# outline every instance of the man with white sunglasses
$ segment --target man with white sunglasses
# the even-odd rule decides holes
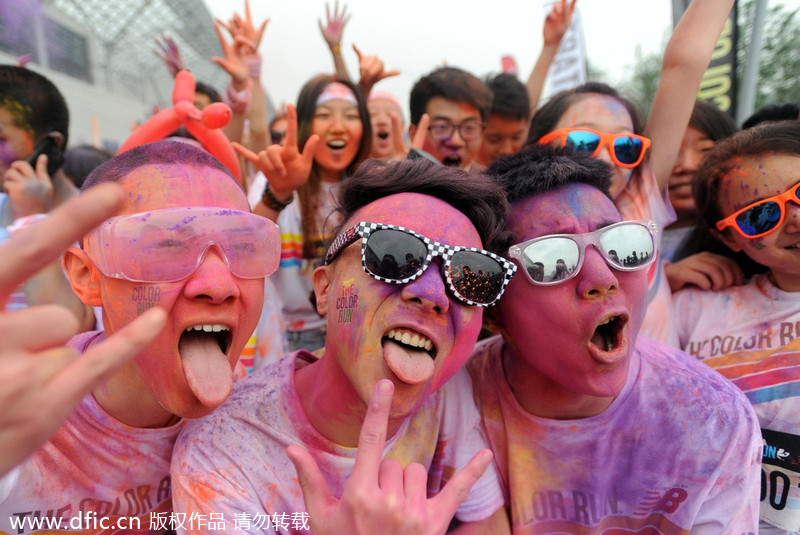
[[[480,343],[468,365],[483,422],[503,484],[514,533],[720,533],[737,534],[757,533],[761,446],[758,424],[746,398],[731,384],[677,349],[637,336],[646,311],[647,273],[657,259],[657,228],[649,221],[623,221],[608,192],[611,168],[604,162],[579,155],[566,155],[556,148],[537,146],[497,161],[487,172],[506,190],[512,208],[505,228],[512,234],[508,255],[522,273],[511,281],[504,297],[489,313],[487,322],[499,335]]]

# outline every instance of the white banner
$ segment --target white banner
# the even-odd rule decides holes
[[[545,83],[541,102],[545,102],[551,96],[563,90],[569,89],[586,82],[586,63],[584,38],[578,8],[576,7],[571,24],[560,44],[558,51],[548,72]],[[552,3],[545,3],[545,16],[552,10]]]

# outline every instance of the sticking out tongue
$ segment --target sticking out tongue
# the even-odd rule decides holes
[[[413,349],[408,346],[398,343],[392,340],[386,340],[383,344],[383,353],[384,359],[391,371],[402,381],[408,384],[417,384],[430,379],[434,372],[434,363],[432,358],[426,351],[419,349]]]
[[[214,408],[223,403],[233,389],[233,374],[226,355],[222,352],[216,338],[209,333],[198,331],[192,331],[182,334],[179,344],[179,352],[181,356],[185,375],[190,388],[194,394],[203,405]]]

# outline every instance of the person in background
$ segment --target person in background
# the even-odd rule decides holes
[[[761,517],[760,534],[795,533],[800,530],[800,509],[796,504],[800,497],[800,471],[796,463],[795,445],[800,439],[800,392],[796,378],[800,363],[800,347],[797,326],[800,319],[800,265],[797,258],[800,239],[800,177],[797,172],[800,162],[800,123],[794,120],[748,128],[717,144],[708,155],[692,181],[696,204],[710,232],[729,248],[742,253],[765,268],[767,272],[754,275],[745,284],[718,291],[687,288],[674,294],[678,331],[682,348],[729,379],[745,393],[755,409],[763,438],[763,464],[761,482]]]
[[[532,120],[529,136],[530,143],[551,143],[576,152],[587,152],[614,165],[611,192],[624,218],[655,221],[662,230],[675,219],[667,194],[667,181],[672,169],[696,99],[696,93],[720,33],[732,7],[733,0],[695,0],[687,8],[673,32],[665,50],[660,79],[650,114],[644,126],[635,106],[607,84],[590,82],[555,95],[536,112]],[[642,332],[648,336],[677,346],[677,339],[672,320],[670,285],[660,260],[652,265],[649,275],[650,282],[649,309]],[[692,258],[682,260],[684,267]]]
[[[373,134],[370,157],[384,160],[401,159],[405,158],[408,152],[403,139],[405,128],[405,121],[399,100],[391,93],[380,91],[372,91],[368,98],[367,105],[369,110]]]
[[[98,166],[109,159],[113,156],[108,150],[95,147],[91,145],[81,145],[68,149],[64,154],[64,163],[61,170],[64,174],[76,187],[80,188],[88,175]]]
[[[63,153],[68,143],[69,111],[61,92],[49,79],[27,68],[0,64],[0,143],[1,149],[0,164],[0,228],[6,231],[23,227],[44,217],[53,209],[78,194],[78,189],[59,170],[63,163]],[[74,313],[82,330],[91,329],[95,324],[95,318],[91,308],[82,304],[72,290],[58,262],[53,262],[27,281],[11,295],[6,304],[7,309],[12,310],[43,304],[58,304],[66,307]]]
[[[499,74],[486,79],[485,83],[491,91],[493,96],[491,111],[483,133],[483,139],[479,155],[479,162],[484,166],[488,166],[500,156],[512,154],[518,151],[526,141],[530,122],[531,108],[526,88],[513,74]]]
[[[453,67],[441,67],[423,76],[413,86],[410,95],[410,114],[409,137],[414,139],[418,129],[425,133],[427,129],[422,150],[444,165],[462,168],[471,172],[480,172],[483,168],[477,160],[482,141],[483,132],[491,109],[492,93],[482,81],[467,71]]]
[[[307,82],[301,90],[296,109],[289,105],[287,133],[284,145],[272,145],[257,154],[239,145],[234,145],[241,154],[258,167],[266,178],[261,197],[254,206],[253,211],[277,222],[282,236],[282,257],[279,270],[271,279],[280,295],[290,349],[320,349],[325,343],[325,320],[318,315],[310,300],[312,289],[312,274],[324,255],[324,244],[337,223],[335,216],[331,218],[339,182],[369,155],[371,134],[369,116],[363,95],[353,83],[330,75],[318,75]]]

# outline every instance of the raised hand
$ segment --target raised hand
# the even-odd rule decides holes
[[[339,11],[339,2],[336,0],[334,5],[333,18],[331,16],[329,3],[326,2],[326,22],[324,26],[321,19],[318,20],[320,30],[324,39],[330,48],[334,49],[341,46],[341,43],[344,29],[350,18],[350,14],[347,13],[347,5],[343,4],[341,14]]]
[[[185,69],[183,61],[181,57],[180,52],[176,43],[170,36],[162,35],[160,39],[156,37],[155,41],[157,48],[153,53],[162,60],[166,65],[173,77],[175,77],[178,72]]]
[[[558,46],[569,27],[570,26],[575,6],[577,0],[557,0],[548,14],[545,19],[543,29],[543,40],[545,46],[552,45]]]
[[[374,85],[381,80],[390,77],[399,75],[402,71],[396,70],[385,71],[384,62],[376,55],[364,55],[354,43],[353,48],[358,57],[359,61],[360,79],[358,84],[365,96],[367,96]]]
[[[47,305],[11,312],[0,311],[0,442],[0,476],[31,454],[55,432],[77,403],[114,370],[125,364],[138,353],[159,333],[165,322],[166,315],[162,309],[154,308],[104,341],[93,345],[83,355],[62,345],[77,332],[77,321],[74,315],[60,306]],[[18,231],[0,245],[0,304],[4,304],[10,294],[25,280],[57,258],[61,252],[98,224],[112,215],[123,204],[124,194],[122,188],[115,184],[102,184],[63,204],[42,221]]]
[[[296,467],[299,483],[302,489],[312,531],[318,535],[347,533],[357,535],[374,533],[427,535],[444,534],[459,505],[467,496],[472,486],[485,471],[492,459],[490,450],[482,450],[462,469],[448,483],[435,497],[427,499],[427,469],[419,463],[411,463],[404,468],[397,460],[382,460],[394,386],[389,380],[381,380],[374,389],[359,437],[358,450],[353,471],[346,484],[341,499],[332,495],[315,460],[304,448],[294,445],[287,447],[287,454]]]
[[[224,69],[230,76],[237,90],[241,90],[246,87],[249,77],[249,69],[245,58],[247,49],[252,48],[254,44],[241,35],[233,35],[233,43],[229,43],[223,34],[222,29],[225,25],[221,20],[215,20],[214,27],[224,54],[224,59],[217,56],[212,57],[212,61]]]
[[[403,123],[398,113],[393,111],[390,115],[392,133],[393,155],[393,159],[403,159],[406,157],[408,150],[404,142]]]
[[[321,137],[315,134],[309,137],[302,151],[298,148],[298,136],[297,113],[294,105],[290,104],[287,107],[287,117],[288,123],[284,145],[273,144],[256,154],[238,143],[233,143],[235,150],[245,158],[255,164],[267,177],[271,191],[280,200],[288,200],[294,192],[308,180],[312,167],[314,154]]]
[[[16,219],[36,214],[49,212],[52,205],[54,190],[53,182],[47,171],[48,158],[44,153],[37,158],[35,170],[26,160],[19,160],[12,163],[5,173],[4,178],[4,188],[9,197],[11,204],[12,216]]]
[[[425,112],[421,117],[413,136],[411,140],[411,147],[422,151],[427,136],[430,123],[430,116]]]
[[[234,13],[231,21],[227,24],[219,20],[219,22],[230,34],[234,39],[238,34],[245,38],[252,46],[252,50],[247,50],[246,53],[255,53],[259,47],[264,33],[270,19],[266,18],[258,28],[254,24],[250,9],[249,0],[245,0],[245,15],[243,19],[238,13]]]

